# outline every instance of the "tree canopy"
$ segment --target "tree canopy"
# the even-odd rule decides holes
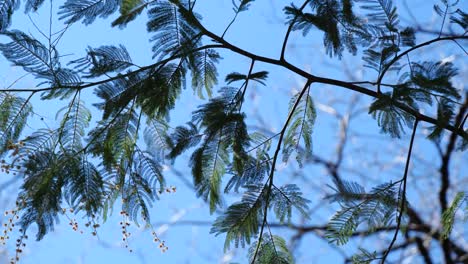
[[[468,194],[465,170],[465,186],[453,186],[450,160],[456,153],[465,154],[468,143],[468,91],[466,85],[454,82],[466,66],[468,18],[463,1],[436,0],[433,10],[438,17],[438,31],[400,20],[400,11],[392,0],[316,0],[294,1],[282,8],[284,28],[280,51],[275,58],[252,52],[228,37],[230,29],[260,1],[232,0],[232,18],[222,32],[215,32],[205,24],[203,18],[211,14],[199,12],[197,0],[68,0],[60,3],[56,15],[50,14],[49,33],[38,28],[41,37],[15,28],[13,16],[21,7],[26,14],[52,9],[52,1],[36,0],[0,0],[0,52],[9,63],[35,78],[37,85],[31,89],[12,85],[0,89],[0,153],[2,173],[21,178],[15,208],[6,212],[2,242],[9,243],[9,232],[18,227],[17,251],[11,262],[18,263],[27,234],[34,232],[36,240],[42,240],[67,213],[81,215],[94,236],[112,213],[120,212],[124,242],[130,235],[126,228],[131,223],[153,230],[151,218],[158,209],[158,197],[166,192],[175,192],[176,187],[167,184],[167,167],[181,160],[190,168],[194,192],[217,218],[211,225],[211,235],[225,237],[225,250],[237,247],[248,247],[247,257],[249,263],[295,263],[295,256],[285,238],[272,231],[273,222],[303,232],[316,231],[331,244],[341,247],[353,239],[384,233],[390,240],[385,246],[378,248],[365,244],[344,260],[353,263],[387,262],[410,245],[415,247],[420,262],[468,263],[468,249],[459,235],[452,234],[455,226],[463,222],[457,215],[468,214]],[[400,138],[407,140],[407,151],[399,177],[383,177],[370,188],[355,177],[344,177],[342,165],[344,144],[339,145],[337,159],[332,162],[318,157],[313,145],[322,137],[313,133],[320,114],[313,93],[324,85],[332,86],[370,99],[366,111],[390,141]],[[143,65],[131,58],[132,50],[114,40],[68,55],[60,51],[59,42],[72,25],[111,22],[109,26],[124,30],[138,19],[145,19],[148,36],[132,36],[151,43],[153,50],[145,51],[153,63]],[[437,192],[440,223],[434,223],[419,211],[417,199],[407,191],[414,156],[413,145],[418,137],[436,146],[440,157],[439,171],[434,176],[439,184],[428,192]],[[302,87],[280,104],[288,111],[278,131],[265,131],[253,112],[247,91],[255,84],[270,90],[272,65],[281,72],[301,79]],[[364,78],[349,80],[320,73],[295,64],[290,48],[291,36],[302,33],[303,41],[311,41],[310,35],[320,37],[327,60],[338,61],[350,57],[368,70]],[[324,166],[329,182],[321,184],[325,200],[336,209],[325,225],[307,230],[294,224],[294,219],[310,219],[313,211],[310,198],[294,178],[284,179],[280,166],[295,166],[304,173],[311,163]],[[59,125],[52,127],[39,125],[35,106],[59,101],[66,105],[55,114]],[[436,59],[424,49],[434,45],[454,45],[461,55],[454,60]],[[185,120],[171,118],[174,112],[183,107],[179,99],[185,94],[189,94],[197,104]],[[225,54],[240,56],[251,61],[248,68],[223,64]],[[152,231],[155,240],[163,251],[167,250],[166,244]],[[62,25],[62,29],[53,31],[52,18]],[[307,181],[314,181],[314,175],[307,175]],[[435,248],[440,248],[439,253],[429,253]],[[73,229],[79,224],[72,221]]]

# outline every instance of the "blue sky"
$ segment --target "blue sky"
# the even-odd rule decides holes
[[[91,230],[84,227],[85,220],[78,215],[68,214],[80,222],[80,228],[84,234],[72,230],[66,218],[62,218],[60,224],[40,242],[33,241],[34,228],[30,233],[25,252],[21,258],[21,263],[32,264],[87,263],[214,263],[245,262],[245,250],[235,249],[223,255],[224,236],[216,237],[209,233],[210,226],[182,224],[186,221],[213,221],[216,216],[210,216],[208,207],[179,178],[183,177],[191,182],[190,170],[187,165],[186,156],[167,169],[167,185],[178,187],[176,193],[162,195],[161,200],[156,202],[151,210],[154,229],[170,249],[162,254],[156,244],[152,242],[151,231],[131,226],[132,235],[129,244],[134,253],[129,253],[121,244],[119,208],[117,204],[113,215],[98,231],[98,238],[90,235]],[[65,34],[58,47],[61,54],[71,58],[77,58],[83,56],[87,47],[124,44],[135,62],[140,65],[152,64],[150,34],[146,32],[146,14],[142,16],[122,30],[109,27],[115,15],[106,20],[100,19],[86,27],[80,23],[74,24]],[[241,13],[226,35],[226,39],[236,45],[260,55],[275,58],[279,57],[283,37],[286,29],[282,12],[282,4],[274,1],[255,1],[249,12]],[[374,173],[372,180],[363,184],[367,187],[378,181],[379,173],[388,178],[397,177],[403,165],[401,158],[405,156],[408,137],[393,141],[392,145],[375,148],[381,141],[390,142],[386,136],[381,135],[375,121],[365,114],[354,121],[359,124],[356,133],[377,135],[375,139],[368,137],[366,142],[356,136],[344,162],[350,168],[365,168]],[[267,87],[255,84],[249,86],[248,97],[253,99],[244,106],[254,116],[260,116],[265,122],[261,128],[275,132],[279,130],[287,113],[287,102],[292,93],[302,88],[304,80],[288,72],[272,66],[257,62],[254,71],[266,70],[270,72]],[[371,79],[375,77],[370,70],[363,68],[359,57],[345,56],[341,61],[329,59],[325,54],[320,33],[312,33],[304,38],[300,32],[292,33],[287,58],[293,63],[314,74],[347,80],[367,76]],[[333,156],[338,123],[330,116],[329,107],[342,112],[349,107],[347,102],[353,93],[336,87],[313,85],[311,92],[319,108],[319,115],[314,131],[314,151],[326,157]],[[311,207],[320,207],[313,215],[314,219],[328,219],[336,208],[323,203],[324,192],[316,192],[317,188],[331,183],[321,167],[308,165],[301,175],[309,178],[312,182],[305,182],[302,190],[312,202]],[[203,22],[211,31],[220,34],[233,16],[231,0],[217,1],[198,1],[196,9],[203,17]],[[297,249],[298,263],[334,263],[342,258],[322,240],[309,234]],[[42,30],[48,31],[49,11],[50,2],[46,2],[37,14],[32,14],[30,19],[20,10],[13,17],[12,29],[19,29],[32,34],[40,40],[40,34],[32,24],[31,20]],[[41,104],[36,96],[33,100],[36,114],[26,132],[43,126],[56,127],[55,112],[68,103],[54,100]],[[225,85],[223,81],[225,75],[231,71],[248,72],[250,59],[224,52],[220,52],[224,59],[219,65],[219,87]],[[195,99],[189,87],[177,103],[185,107],[177,108],[171,115],[171,125],[182,124],[189,120],[191,111],[203,101]],[[420,7],[413,12],[431,27],[439,22],[432,11],[432,6],[423,1],[411,1],[411,5]],[[7,86],[20,76],[22,71],[16,68],[11,68],[6,60],[0,60],[1,86]],[[443,49],[434,49],[433,57],[438,59],[459,56],[460,52],[450,46]],[[425,139],[417,139],[416,151],[426,153],[425,158],[430,160],[435,151]],[[295,165],[281,165],[279,181],[288,181],[297,170]],[[33,88],[37,81],[27,76],[15,84],[16,88]],[[387,164],[395,164],[390,168],[373,168],[369,161],[375,158]],[[96,99],[91,91],[86,91],[83,98],[91,109]],[[52,29],[57,31],[65,26],[54,12]],[[371,101],[363,96],[359,101],[359,107],[365,107]],[[258,118],[248,122],[253,129],[258,124]],[[228,195],[226,201],[235,201],[240,196]],[[381,152],[382,148],[398,155],[392,156]],[[94,118],[100,118],[100,113],[93,109]],[[453,161],[462,167],[463,158]],[[5,192],[0,198],[13,199]],[[430,170],[420,166],[415,172]],[[366,153],[358,152],[368,148],[373,152]],[[400,16],[410,17],[403,9]],[[181,176],[177,176],[170,170],[176,170]],[[342,249],[353,248],[354,243]],[[12,187],[7,191],[14,192],[16,187]],[[408,197],[416,198],[416,192]],[[1,176],[7,181],[10,176]],[[285,230],[277,230],[281,235]],[[294,221],[302,220],[295,216]],[[344,66],[349,72],[343,71]]]

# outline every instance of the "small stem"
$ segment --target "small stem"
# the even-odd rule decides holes
[[[406,204],[406,195],[407,179],[409,168],[410,160],[416,132],[417,128],[418,120],[417,118],[414,123],[414,125],[407,156],[404,174],[402,180],[403,188],[401,198],[400,212],[397,219],[397,226],[392,240],[390,244],[384,254],[381,260],[381,264],[385,264],[385,261],[393,246],[396,241],[400,229],[402,218],[403,215],[405,210]]]

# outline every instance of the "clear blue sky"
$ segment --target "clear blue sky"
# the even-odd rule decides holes
[[[215,237],[209,233],[210,225],[163,225],[164,222],[182,223],[186,221],[212,221],[217,216],[210,216],[208,207],[180,179],[169,170],[166,177],[168,185],[174,185],[179,190],[175,193],[162,195],[161,200],[154,203],[151,213],[155,229],[166,242],[170,250],[162,254],[157,245],[152,242],[151,231],[131,227],[132,236],[129,244],[134,252],[130,254],[121,244],[119,208],[117,204],[113,215],[98,231],[99,239],[90,235],[91,230],[84,227],[85,220],[73,215],[80,223],[81,234],[72,230],[65,217],[55,230],[38,243],[33,240],[34,228],[30,232],[30,238],[20,263],[31,264],[53,264],[68,263],[72,264],[125,263],[216,263],[245,262],[245,250],[236,249],[223,255],[224,236]],[[76,58],[83,56],[88,46],[113,45],[124,44],[135,62],[140,65],[152,64],[150,34],[146,32],[145,14],[122,30],[110,27],[110,23],[115,16],[105,20],[100,19],[86,27],[80,23],[74,24],[65,34],[58,47],[61,54]],[[249,12],[241,13],[226,35],[227,40],[254,53],[276,59],[279,55],[283,37],[286,29],[282,12],[283,3],[272,1],[254,1]],[[265,129],[272,131],[278,131],[286,115],[288,98],[294,90],[300,89],[305,80],[279,68],[257,63],[254,70],[266,70],[270,73],[267,87],[251,84],[248,95],[253,101],[246,103],[247,114],[260,115],[265,121]],[[363,76],[375,77],[370,71],[362,67],[359,57],[345,56],[342,61],[332,60],[325,56],[320,34],[310,34],[304,39],[300,33],[293,33],[287,55],[291,62],[319,75],[330,75],[335,78],[349,80],[351,74],[342,70],[344,64],[357,79]],[[326,112],[326,105],[331,104],[340,111],[345,110],[348,106],[339,102],[348,100],[353,94],[335,87],[313,87],[312,95],[321,108],[314,133],[314,151],[326,157],[334,153],[337,124]],[[375,152],[363,153],[359,156],[346,157],[345,164],[355,168],[364,167],[377,174],[383,172],[383,177],[396,177],[394,171],[401,171],[403,164],[398,158],[382,155],[381,159],[395,166],[388,170],[376,168],[366,162],[367,158],[380,154],[375,147],[386,136],[380,136],[375,121],[366,115],[355,121],[360,124],[356,133],[377,135],[375,139],[370,137],[365,143],[357,137],[348,153],[360,153],[352,150],[369,148]],[[203,24],[216,33],[221,33],[233,15],[231,0],[217,1],[198,1],[196,9],[203,17]],[[297,252],[297,263],[334,263],[342,258],[322,240],[310,235],[303,240]],[[316,187],[331,183],[320,167],[307,166],[304,175],[312,181],[303,185],[303,191],[312,202],[311,207],[320,206],[313,218],[328,219],[333,213],[333,208],[323,208],[323,193],[316,193]],[[42,31],[48,31],[49,10],[50,0],[46,2],[37,14],[31,14],[31,21],[21,10],[14,14],[11,28],[25,31],[40,39],[40,34],[31,23],[32,19]],[[45,117],[42,122],[37,115],[27,131],[45,126],[56,127],[55,112],[67,103],[54,100],[44,104],[35,98],[35,112]],[[232,71],[247,72],[251,60],[223,52],[224,59],[219,65],[219,87],[223,86],[224,75]],[[190,119],[190,112],[203,101],[195,99],[189,87],[178,103],[184,108],[176,109],[171,116],[171,124],[182,124]],[[437,23],[430,4],[425,1],[411,1],[411,5],[420,7],[413,12],[422,22]],[[22,71],[9,66],[9,62],[0,59],[1,87],[6,86],[19,77]],[[172,167],[191,183],[190,170],[185,159],[180,159]],[[426,153],[426,159],[430,159],[434,150],[425,140],[419,139],[416,146],[417,151]],[[404,156],[408,138],[404,137],[387,147]],[[38,82],[28,76],[13,86],[19,88],[31,88]],[[445,48],[434,53],[434,58],[441,59],[460,52]],[[287,181],[298,167],[290,165],[279,171]],[[56,11],[53,16],[53,31],[64,28],[63,21],[58,21]],[[90,90],[83,99],[88,103],[97,102]],[[363,97],[359,105],[365,106],[371,101]],[[0,197],[13,200],[8,193],[2,193]],[[229,195],[227,201],[237,200],[239,196]],[[5,182],[12,176],[0,175]],[[401,16],[408,18],[408,14],[402,9]],[[258,123],[254,119],[249,123],[252,127]],[[100,118],[100,113],[92,111],[96,118]],[[7,190],[14,194],[15,187]],[[274,230],[282,235],[284,230]],[[374,182],[366,182],[368,188]],[[379,175],[373,175],[374,181]]]

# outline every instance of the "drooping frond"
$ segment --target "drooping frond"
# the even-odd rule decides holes
[[[189,17],[183,15],[175,4],[170,1],[156,1],[151,4],[151,8],[148,12],[149,20],[147,24],[147,30],[155,33],[150,40],[154,42],[153,49],[154,57],[162,58],[170,54],[174,54],[191,50],[196,47],[199,40],[198,31],[188,19]],[[187,2],[183,1],[183,5],[187,6]]]
[[[393,91],[385,93],[371,104],[369,111],[377,120],[383,132],[388,133],[394,137],[399,137],[404,131],[404,124],[411,126],[415,117],[395,106],[394,102],[398,102],[406,105],[416,110],[419,109],[418,103],[432,104],[432,97],[437,97],[438,105],[438,120],[439,124],[434,128],[431,138],[437,138],[440,134],[442,127],[449,123],[454,115],[452,101],[460,100],[461,96],[450,80],[458,73],[452,63],[432,62],[424,62],[420,63],[411,63],[411,74],[407,73],[403,74],[400,79],[405,82],[393,87]]]
[[[279,236],[275,235],[271,236],[268,234],[263,237],[260,246],[258,241],[252,245],[249,249],[249,263],[254,264],[268,264],[272,263],[277,264],[294,264],[295,262],[292,254],[288,248],[285,240]],[[257,250],[258,246],[258,251],[256,257],[255,254]],[[255,262],[254,259],[254,255],[255,257]]]
[[[1,33],[12,39],[12,42],[5,44],[0,44],[0,50],[6,58],[16,66],[20,66],[26,71],[31,73],[38,78],[44,79],[44,81],[38,85],[45,84],[55,89],[42,93],[42,99],[60,98],[62,99],[72,94],[73,90],[72,88],[81,84],[81,79],[75,72],[69,69],[63,68],[60,65],[58,52],[53,48],[49,53],[49,49],[39,41],[20,31],[14,30],[15,31],[5,32]]]
[[[117,46],[103,46],[94,49],[88,46],[87,56],[73,61],[70,63],[75,64],[75,68],[81,71],[87,70],[85,73],[84,77],[91,78],[96,77],[112,72],[120,72],[133,65],[129,53],[123,45]]]
[[[297,185],[293,184],[287,184],[281,187],[272,189],[271,197],[271,201],[269,205],[275,213],[277,218],[282,224],[285,220],[289,223],[291,221],[292,211],[293,206],[299,211],[303,217],[308,217],[308,204],[310,201],[302,197],[302,193]]]
[[[414,29],[410,27],[407,27],[400,31],[400,38],[401,38],[400,42],[402,46],[406,46],[411,47],[415,46],[416,37],[415,34],[416,33]]]
[[[167,138],[166,142],[168,143],[170,151],[167,155],[168,158],[173,160],[181,154],[186,150],[197,145],[201,140],[203,135],[198,132],[198,129],[194,123],[188,122],[186,126],[179,126],[175,128],[173,133]]]
[[[233,9],[235,13],[239,13],[245,11],[247,11],[250,6],[255,0],[233,0],[232,2],[234,6]]]
[[[190,159],[190,164],[195,186],[197,191],[197,195],[202,197],[209,202],[210,213],[214,212],[216,208],[222,205],[221,190],[221,186],[222,178],[226,172],[226,168],[229,161],[226,143],[221,140],[218,136],[213,136],[210,141],[205,141],[202,146],[193,152]]]
[[[399,47],[395,44],[389,44],[382,47],[378,45],[375,47],[371,47],[364,51],[363,60],[367,63],[363,66],[370,68],[374,70],[380,74],[384,68],[386,68],[399,51]],[[389,67],[387,71],[396,71],[402,68],[397,61]]]
[[[46,79],[45,81],[40,84],[46,84],[50,87],[54,88],[41,94],[41,99],[53,99],[55,98],[64,99],[75,93],[77,89],[82,83],[80,76],[74,71],[70,69],[64,68],[57,68],[52,70],[45,75],[39,77]]]
[[[406,104],[415,109],[417,109],[414,99],[410,95],[410,91],[401,87],[395,87],[392,93],[385,93],[379,98],[374,101],[369,108],[369,112],[377,120],[378,124],[381,128],[381,131],[389,134],[393,137],[399,138],[404,131],[404,125],[411,127],[414,120],[414,116],[406,112],[395,106],[393,102],[396,101]]]
[[[102,18],[106,18],[117,10],[121,1],[119,0],[68,0],[60,7],[60,11],[57,13],[60,15],[59,19],[65,19],[65,23],[70,24],[82,20],[83,24],[88,25],[94,22],[95,19],[99,17]]]
[[[191,53],[189,57],[189,67],[191,71],[192,79],[192,87],[197,93],[200,98],[204,98],[203,91],[204,89],[208,97],[211,97],[212,93],[212,89],[217,83],[217,75],[218,75],[215,63],[217,63],[220,58],[219,54],[215,50],[211,49],[205,49],[198,52]]]
[[[80,155],[75,158],[67,157],[66,170],[67,174],[65,176],[66,185],[64,187],[64,196],[72,208],[74,208],[76,212],[83,210],[85,211],[87,216],[91,217],[101,209],[104,195],[104,183],[101,175],[97,168],[89,161],[85,155]]]
[[[56,144],[58,137],[58,130],[43,129],[39,129],[27,137],[23,140],[25,144],[21,150],[23,154],[34,154],[34,152],[48,151],[52,151]]]
[[[432,62],[426,61],[421,63],[412,63],[412,69],[411,80],[413,84],[424,90],[428,91],[456,100],[462,98],[459,94],[457,89],[452,85],[451,79],[458,74],[457,70],[452,63],[436,62]]]
[[[15,30],[8,32],[1,32],[12,40],[12,41],[6,44],[0,44],[0,50],[3,54],[13,65],[22,67],[25,71],[30,72],[37,76],[46,75],[55,67],[58,62],[57,53],[54,53],[53,58],[50,58],[48,48],[37,40],[22,32],[17,30]]]
[[[304,36],[308,34],[312,28],[316,28],[322,31],[324,35],[323,42],[326,49],[326,53],[331,56],[338,56],[340,59],[345,48],[347,48],[352,54],[356,54],[357,50],[357,45],[366,45],[370,40],[370,36],[362,21],[358,17],[354,15],[351,2],[349,1],[340,2],[335,0],[329,1],[309,1],[309,5],[315,13],[309,13],[305,12],[293,4],[284,8],[288,20],[287,24],[294,23],[292,30],[302,30]]]
[[[452,202],[450,206],[443,212],[441,221],[442,225],[442,233],[441,235],[442,239],[447,239],[449,238],[452,231],[455,219],[455,214],[460,207],[462,203],[466,200],[465,193],[463,192],[458,192]]]
[[[103,119],[106,119],[117,114],[129,105],[135,98],[137,94],[139,89],[144,81],[144,78],[137,74],[131,74],[126,77],[122,76],[110,82],[107,82],[98,86],[95,92],[98,97],[105,101],[94,105],[103,111]]]
[[[377,251],[371,252],[363,248],[359,247],[359,253],[355,254],[351,257],[351,262],[354,264],[369,264],[373,262],[373,261],[377,259]]]
[[[236,72],[232,72],[226,76],[225,81],[227,84],[231,84],[232,82],[241,81],[246,81],[247,79],[247,75]],[[250,74],[248,77],[249,80],[253,80],[265,85],[265,80],[266,80],[268,76],[268,72],[266,71],[261,71]]]
[[[150,118],[152,119],[148,119],[147,125],[144,130],[143,137],[147,147],[147,150],[153,154],[157,160],[162,161],[166,158],[166,152],[170,151],[170,147],[167,141],[168,133],[168,125],[165,120]]]
[[[468,30],[468,13],[461,11],[463,10],[457,9],[454,16],[453,14],[450,18],[450,20],[451,22],[459,25],[464,31]]]
[[[0,92],[0,157],[2,157],[6,151],[13,148],[13,144],[16,143],[21,133],[27,122],[28,118],[32,112],[32,106],[29,101],[23,98],[10,93],[4,92]]]
[[[122,0],[120,6],[120,16],[112,22],[112,26],[118,26],[119,28],[123,28],[130,22],[134,20],[137,16],[141,14],[143,10],[147,7],[149,3],[145,1],[139,0]]]
[[[60,139],[60,143],[64,146],[69,150],[78,152],[82,149],[83,145],[83,138],[85,135],[85,131],[88,126],[91,119],[91,112],[86,107],[83,101],[78,98],[73,99],[69,105],[65,107],[58,111],[57,116],[61,115],[61,122],[59,135]]]
[[[365,192],[364,188],[358,184],[353,182],[342,181],[340,184],[337,184],[336,193],[330,196],[331,201],[339,201],[341,208],[330,220],[327,227],[326,236],[330,242],[340,245],[346,244],[351,236],[360,224],[365,223],[370,230],[380,227],[388,226],[394,218],[395,214],[401,208],[400,204],[407,201],[402,201],[396,184],[392,182],[377,186],[369,192]]]
[[[19,195],[19,199],[23,213],[20,220],[21,226],[25,231],[31,224],[36,223],[38,230],[36,236],[37,240],[41,240],[45,234],[53,229],[54,223],[58,221],[58,215],[61,211],[62,189],[64,185],[64,177],[67,173],[65,164],[59,160],[67,157],[60,157],[51,151],[36,151],[24,164],[25,171],[24,174],[25,176],[21,191]]]
[[[435,142],[440,142],[440,140],[443,134],[445,126],[450,123],[455,115],[455,111],[453,102],[445,98],[441,98],[438,100],[437,109],[437,118],[438,124],[433,126],[430,128],[431,132],[428,136],[428,138],[437,141]]]
[[[4,0],[0,1],[0,32],[2,32],[6,30],[10,25],[11,21],[11,17],[14,11],[18,8],[20,4],[20,0]]]
[[[100,121],[96,127],[88,133],[89,151],[96,156],[102,156],[103,165],[109,170],[119,164],[120,159],[125,153],[132,144],[133,146],[136,141],[135,135],[139,120],[138,115],[131,107],[130,109],[125,109],[118,115],[110,119]]]
[[[245,115],[240,113],[234,112],[235,107],[239,99],[239,95],[238,90],[230,87],[226,87],[221,90],[220,96],[213,98],[206,104],[199,106],[198,110],[193,112],[192,120],[195,124],[200,125],[203,130],[204,139],[201,145],[192,155],[191,160],[191,164],[195,185],[198,189],[198,193],[207,199],[209,195],[210,207],[212,211],[220,204],[220,191],[221,177],[225,174],[227,165],[229,162],[229,152],[232,151],[233,155],[233,159],[232,166],[234,171],[239,172],[243,171],[244,165],[248,157],[245,150],[249,143],[249,138],[244,120]]]
[[[245,248],[245,244],[250,244],[251,238],[257,234],[263,213],[264,206],[266,195],[266,187],[263,185],[252,185],[247,187],[246,192],[242,195],[242,200],[229,206],[223,215],[219,216],[214,223],[210,232],[216,235],[226,233],[225,246],[225,250],[229,249],[232,242],[234,241],[235,247],[241,246]]]
[[[296,159],[301,167],[302,165],[302,160],[309,158],[312,153],[312,134],[316,116],[316,110],[312,98],[307,94],[301,98],[300,102],[292,116],[291,122],[288,126],[283,142],[282,152],[283,156],[283,161],[286,163],[294,150],[296,153]],[[300,93],[296,93],[291,99],[289,105],[289,111],[291,111]],[[302,140],[304,146],[300,146]]]
[[[244,161],[244,163],[242,171],[238,171],[231,168],[230,173],[232,175],[231,179],[227,183],[225,189],[226,193],[234,189],[235,192],[238,192],[239,188],[247,186],[252,185],[260,184],[261,182],[270,170],[271,166],[271,158],[268,152],[271,145],[271,140],[264,135],[258,132],[254,132],[249,135],[249,137],[253,146],[248,152],[255,150],[255,157],[248,155]]]
[[[260,157],[254,158],[249,155],[243,166],[243,171],[239,172],[232,170],[230,171],[232,175],[231,179],[227,183],[224,192],[227,193],[234,189],[235,192],[238,192],[240,187],[258,184],[263,180],[270,170],[271,164],[270,158],[266,155],[265,157],[259,158]]]
[[[169,115],[169,111],[174,108],[177,99],[180,95],[183,88],[185,88],[185,81],[186,71],[181,63],[169,63],[144,80],[141,91],[138,91],[138,96],[136,101],[146,115],[150,117],[163,118],[167,118]]]
[[[222,233],[226,233],[225,250],[230,248],[230,244],[234,241],[236,248],[240,244],[243,248],[246,244],[250,244],[250,239],[257,234],[259,226],[264,213],[267,191],[267,186],[263,184],[245,185],[246,190],[240,202],[235,203],[228,207],[224,214],[217,218],[210,232],[218,235]],[[303,216],[307,214],[309,200],[303,198],[301,193],[296,185],[290,184],[286,185],[272,190],[269,199],[269,209],[273,209],[279,220],[290,219],[292,208],[296,208]]]
[[[31,12],[36,12],[39,8],[44,2],[44,0],[27,0],[25,6],[25,13]]]
[[[155,156],[148,152],[142,151],[138,149],[138,155],[135,164],[135,171],[141,175],[148,183],[152,190],[154,197],[158,197],[153,193],[157,190],[162,191],[165,186],[165,180],[163,175],[161,166]]]
[[[138,220],[139,218],[148,223],[150,222],[149,206],[151,207],[153,201],[157,198],[156,189],[163,190],[165,183],[162,175],[160,166],[148,152],[137,151],[135,157],[134,168],[130,173],[128,177],[130,181],[124,185],[122,197],[124,201],[123,205],[123,210],[127,212],[130,218],[138,224]]]
[[[127,75],[101,85],[97,89],[96,94],[105,101],[96,105],[104,110],[102,115],[106,118],[117,113],[135,99],[136,104],[141,107],[144,113],[150,117],[164,118],[168,117],[169,111],[174,107],[176,99],[178,98],[185,83],[185,70],[180,64],[170,63],[156,70],[149,70],[132,74],[130,71]]]
[[[362,3],[361,8],[369,11],[366,15],[369,19],[370,23],[373,23],[381,27],[385,27],[388,31],[397,31],[398,23],[399,25],[399,20],[396,7],[394,7],[392,0],[357,0]]]

